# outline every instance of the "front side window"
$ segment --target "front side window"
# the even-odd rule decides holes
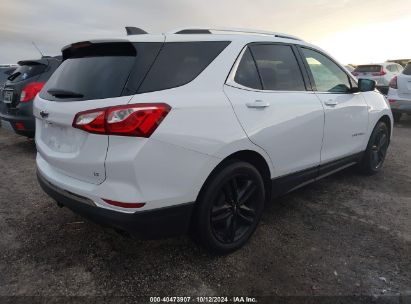
[[[257,44],[250,47],[250,48],[255,60],[261,78],[262,84],[264,90],[285,91],[304,91],[306,90],[302,74],[291,46],[287,45],[269,44]]]
[[[332,60],[320,53],[310,49],[302,48],[305,59],[308,65],[314,79],[315,84],[317,91],[321,92],[342,93],[347,93],[351,91],[351,86],[348,75],[336,64]]]

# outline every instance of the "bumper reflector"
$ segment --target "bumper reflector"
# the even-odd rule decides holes
[[[111,205],[123,208],[140,208],[144,206],[146,204],[144,203],[127,203],[114,201],[106,199],[103,199],[106,203]]]
[[[15,126],[17,130],[24,131],[25,129],[25,127],[23,123],[19,122],[18,122],[14,124],[16,125]]]

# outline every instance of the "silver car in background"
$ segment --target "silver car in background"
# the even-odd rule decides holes
[[[392,62],[386,62],[384,63],[374,64],[358,65],[352,73],[356,78],[361,79],[370,79],[375,81],[379,91],[385,95],[388,93],[389,84],[392,78],[396,76],[402,72],[404,68],[399,64]]]

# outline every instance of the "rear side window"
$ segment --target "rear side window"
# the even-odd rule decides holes
[[[411,75],[411,63],[408,63],[403,71],[403,74],[406,75]]]
[[[288,91],[305,91],[305,84],[298,63],[291,46],[285,45],[277,45],[274,44],[270,45],[254,45],[250,46],[253,55],[262,81],[263,89],[265,90]]]
[[[356,67],[355,72],[362,73],[367,73],[380,72],[382,68],[382,66],[380,65],[359,65],[361,66],[357,66],[357,69]]]
[[[168,89],[184,85],[192,81],[226,48],[229,43],[228,41],[198,41],[194,42],[173,42],[165,43],[153,65],[138,92],[142,93]]]
[[[34,62],[33,63],[19,66],[8,78],[9,81],[14,83],[15,82],[23,81],[29,79],[33,77],[41,74],[46,70],[47,66],[43,64]]]
[[[262,90],[262,87],[259,75],[257,69],[256,64],[250,52],[249,48],[247,48],[242,57],[240,62],[234,79],[236,83],[244,86],[250,88]]]

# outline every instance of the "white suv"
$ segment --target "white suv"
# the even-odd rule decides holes
[[[393,120],[388,101],[375,90],[375,82],[368,80],[357,81],[340,65],[320,49],[295,37],[275,33],[229,29],[187,29],[163,35],[138,34],[119,39],[79,42],[63,48],[63,62],[36,98],[35,105],[38,179],[44,190],[57,202],[90,219],[135,237],[153,238],[190,232],[207,250],[220,254],[229,253],[242,246],[253,233],[262,214],[265,202],[356,163],[365,173],[376,173],[381,169],[390,140]]]
[[[411,61],[406,66],[402,73],[395,77],[391,80],[388,95],[387,97],[390,103],[394,118],[395,121],[399,121],[403,113],[411,114]]]

